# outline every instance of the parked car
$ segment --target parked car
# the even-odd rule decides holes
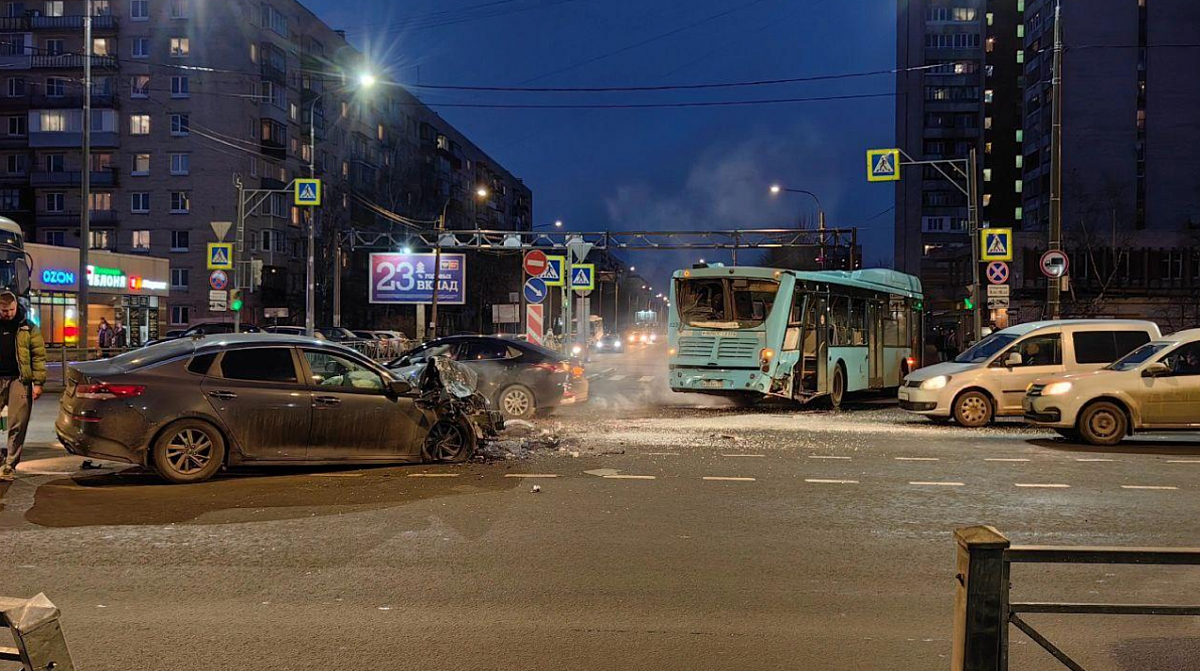
[[[207,322],[195,324],[182,331],[176,330],[167,332],[164,337],[148,341],[145,346],[153,345],[178,338],[193,337],[205,335],[211,335],[234,334],[234,322],[228,322]],[[263,333],[262,329],[251,323],[240,323],[239,328],[239,333]]]
[[[593,346],[593,350],[597,353],[620,353],[626,349],[624,339],[618,334],[613,333],[602,336],[596,340]]]
[[[1039,380],[1028,388],[1024,401],[1024,417],[1034,425],[1052,428],[1065,437],[1098,445],[1115,445],[1128,435],[1138,431],[1200,431],[1200,328],[1178,333],[1145,345],[1103,369],[1092,373],[1049,377]]]
[[[492,405],[508,419],[532,417],[536,412],[549,410],[560,405],[585,402],[588,395],[588,385],[582,363],[552,350],[523,341],[487,336],[450,336],[425,343],[388,364],[389,368],[409,377],[432,356],[445,356],[461,363],[475,371],[479,378],[479,392],[491,401]]]
[[[1018,416],[1023,414],[1022,402],[1029,383],[1046,376],[1093,371],[1111,363],[1144,344],[1161,337],[1158,326],[1148,321],[1122,320],[1061,320],[1029,323],[1003,329],[986,337],[951,361],[919,369],[906,376],[898,393],[901,408],[945,422],[952,418],[963,427],[987,426],[996,416]]]
[[[415,378],[419,387],[355,352],[317,339],[268,334],[177,339],[105,360],[71,365],[55,429],[69,453],[144,465],[174,483],[206,481],[223,467],[253,464],[395,463],[466,460],[480,438],[495,433],[498,417],[474,391],[474,373],[450,362],[438,362]],[[453,391],[443,383],[448,374],[456,380]]]
[[[382,340],[383,338],[378,332],[367,330],[351,330],[352,334],[359,339],[364,340]]]
[[[332,342],[339,342],[337,343],[360,341],[365,340],[348,329],[341,327],[317,327],[315,332],[320,333],[323,338]]]

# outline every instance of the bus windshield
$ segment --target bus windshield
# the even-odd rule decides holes
[[[753,328],[763,324],[771,312],[779,286],[777,281],[743,278],[697,278],[678,280],[676,294],[682,323],[689,327],[717,329],[740,329]]]
[[[1017,334],[997,332],[988,336],[974,345],[953,360],[957,363],[982,363],[1001,351],[1018,338]]]

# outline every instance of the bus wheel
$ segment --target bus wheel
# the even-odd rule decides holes
[[[830,387],[830,400],[832,407],[836,409],[841,407],[844,398],[846,386],[846,375],[842,366],[836,366]]]

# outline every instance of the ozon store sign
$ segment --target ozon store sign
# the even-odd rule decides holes
[[[87,283],[90,288],[109,289],[120,292],[127,291],[165,291],[169,288],[166,281],[148,279],[141,276],[128,276],[122,269],[88,265],[87,270]],[[41,271],[41,280],[46,286],[76,289],[76,273],[68,270],[53,268],[48,268]]]

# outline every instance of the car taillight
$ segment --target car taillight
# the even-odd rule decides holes
[[[571,373],[574,378],[578,379],[583,377],[585,372],[584,368],[580,366],[575,366],[571,368]]]
[[[558,372],[569,373],[571,369],[570,361],[561,361],[556,363],[544,363],[534,364],[533,368],[550,372]]]
[[[77,385],[75,391],[76,397],[85,399],[102,400],[137,397],[143,394],[145,386],[140,385],[102,384],[87,384]]]

